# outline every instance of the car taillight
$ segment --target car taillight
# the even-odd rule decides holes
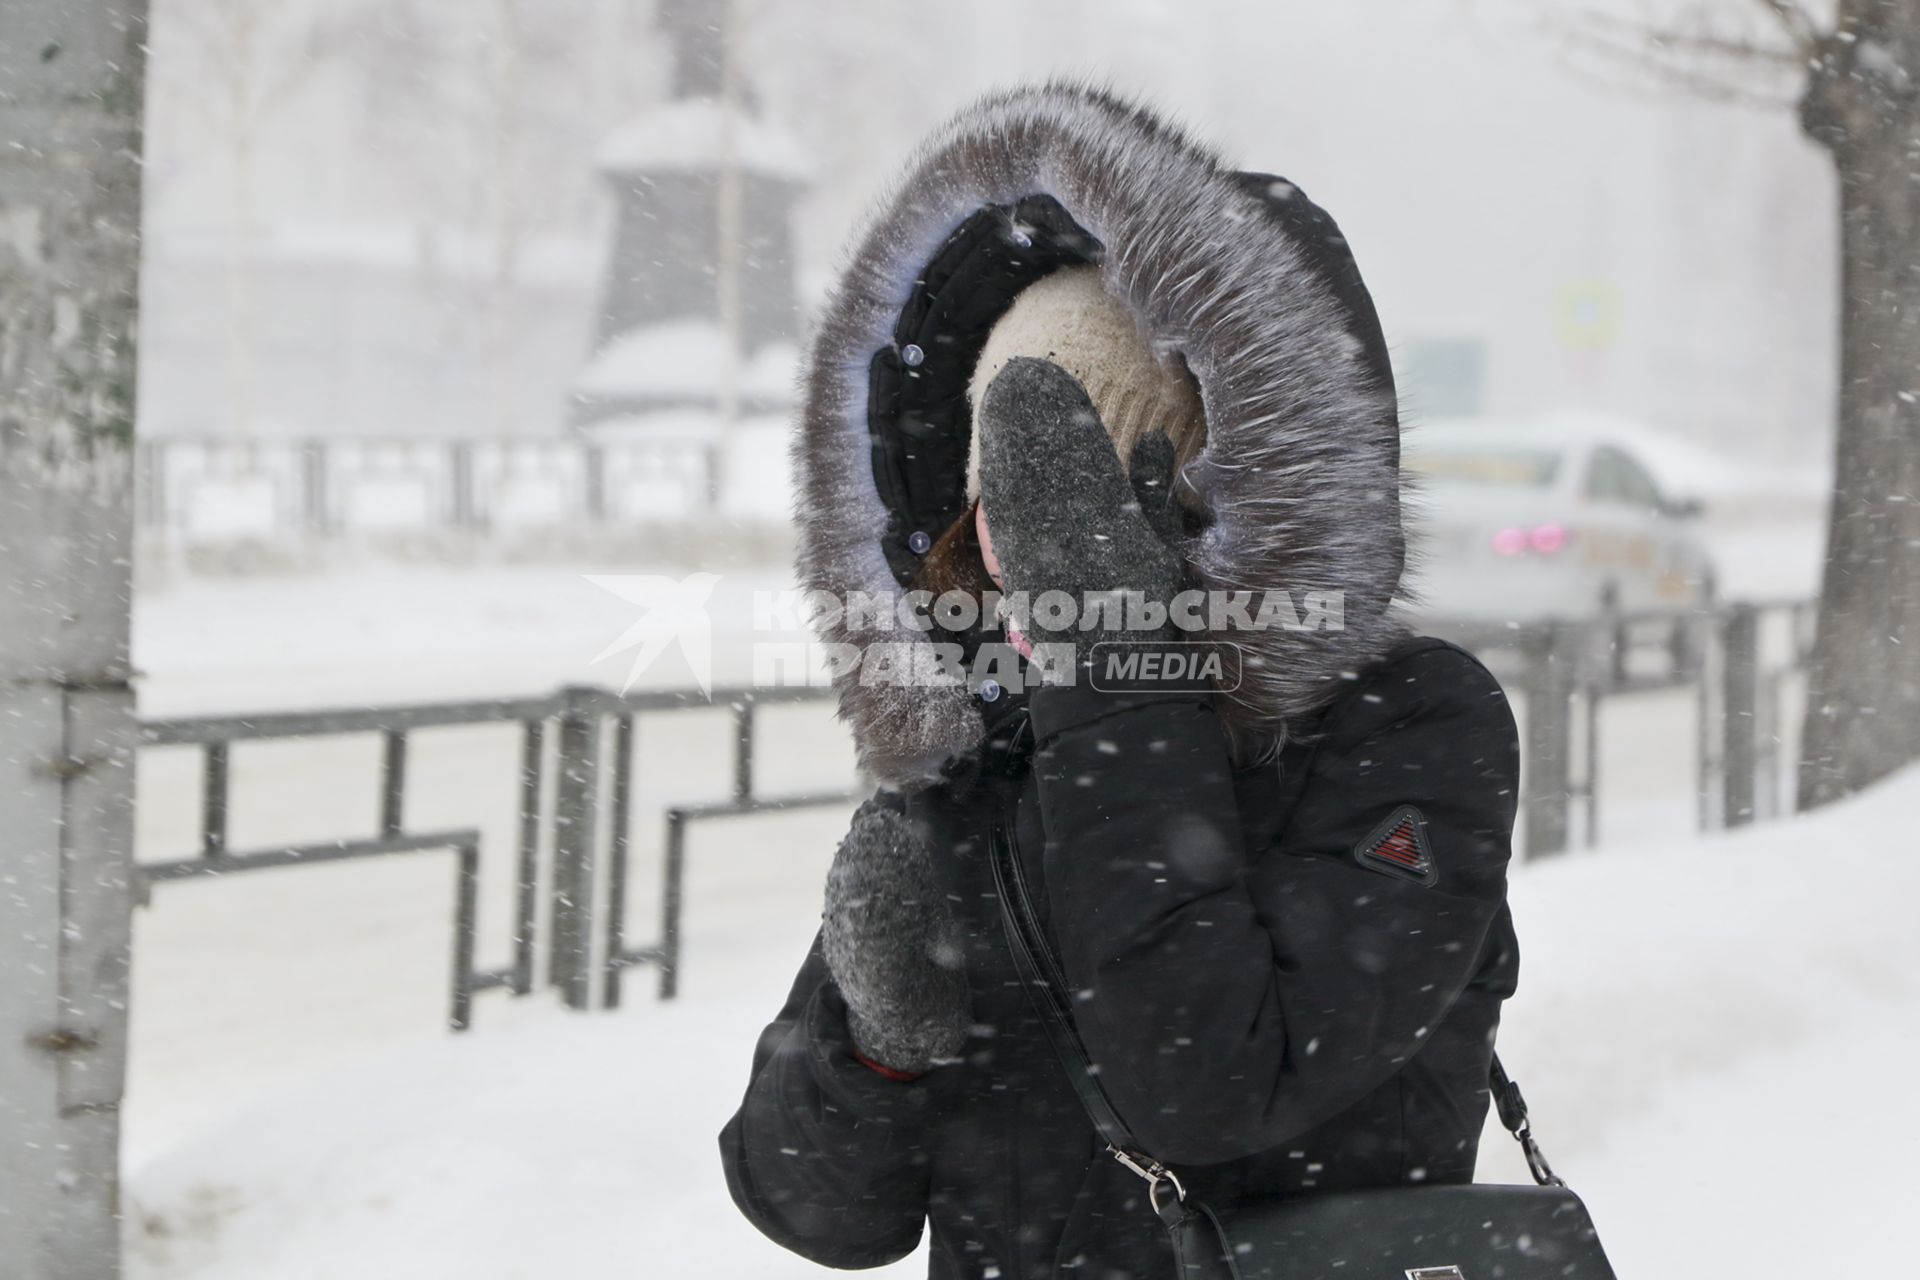
[[[1564,525],[1554,523],[1533,526],[1503,528],[1493,535],[1491,545],[1495,554],[1504,556],[1519,555],[1530,550],[1540,554],[1552,555],[1564,549],[1568,541],[1568,532]]]
[[[1533,528],[1529,533],[1529,543],[1534,551],[1545,554],[1557,553],[1565,547],[1567,540],[1567,532],[1564,526],[1559,524],[1544,524]]]

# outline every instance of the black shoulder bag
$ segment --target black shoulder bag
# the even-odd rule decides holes
[[[1188,1194],[1175,1172],[1143,1152],[1105,1094],[1068,1011],[1067,984],[1040,926],[1009,838],[998,833],[991,857],[1007,938],[1030,997],[1092,1125],[1114,1159],[1149,1183],[1149,1201],[1169,1230],[1180,1280],[1615,1280],[1584,1204],[1548,1166],[1531,1133],[1524,1100],[1495,1057],[1490,1072],[1492,1096],[1503,1124],[1521,1144],[1538,1186],[1481,1184],[1396,1188],[1208,1204]]]

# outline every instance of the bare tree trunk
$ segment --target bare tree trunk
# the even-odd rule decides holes
[[[492,47],[489,81],[491,180],[488,191],[492,260],[488,291],[484,308],[485,330],[482,341],[493,385],[490,397],[491,428],[496,435],[508,435],[525,426],[514,421],[514,373],[518,366],[511,345],[516,334],[517,310],[512,290],[518,274],[524,228],[515,190],[523,107],[525,34],[516,0],[496,0],[497,33]]]
[[[254,121],[248,118],[235,120],[229,144],[230,179],[229,202],[229,227],[225,258],[227,309],[225,363],[227,397],[223,428],[233,437],[248,435],[253,429],[253,350],[255,341],[252,273],[256,267],[254,198],[252,189],[255,149]]]
[[[130,900],[133,710],[128,661],[131,466],[146,0],[0,0],[0,871],[0,1268],[10,1280],[98,1280],[119,1275],[118,1111],[124,1078]]]
[[[720,90],[716,106],[721,114],[721,151],[716,178],[716,315],[723,353],[717,399],[722,430],[730,430],[738,424],[740,408],[740,381],[744,352],[742,302],[742,282],[744,247],[744,176],[741,163],[739,133],[743,109],[740,64],[742,35],[739,0],[719,0]]]
[[[240,436],[253,432],[253,368],[256,337],[253,300],[253,275],[256,266],[254,185],[260,110],[257,80],[261,21],[255,0],[235,0],[222,8],[230,53],[227,67],[229,194],[229,228],[226,249],[226,289],[227,317],[225,361],[227,401],[224,426],[229,435]]]
[[[1843,254],[1841,360],[1835,483],[1818,632],[1812,654],[1799,790],[1801,807],[1818,806],[1858,790],[1920,756],[1920,7],[1907,0],[1845,0],[1836,31],[1822,39],[1802,106],[1803,126],[1832,153],[1838,172]]]

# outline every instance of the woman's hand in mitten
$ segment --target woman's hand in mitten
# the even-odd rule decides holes
[[[1037,603],[1045,592],[1064,592],[1072,598],[1075,619],[1082,617],[1092,598],[1120,593],[1164,607],[1182,587],[1182,561],[1176,550],[1178,514],[1172,502],[1174,448],[1164,433],[1154,432],[1137,443],[1128,473],[1084,388],[1071,374],[1050,361],[1021,357],[1009,361],[986,388],[979,410],[982,502],[1005,588],[1012,595],[1026,594],[1029,618],[1016,620],[1036,639],[1070,640],[1064,630],[1048,634],[1048,611]],[[1126,632],[1109,606],[1092,640],[1165,636],[1165,626]]]
[[[860,1055],[897,1072],[921,1073],[956,1054],[970,1030],[970,1008],[957,923],[935,885],[931,856],[892,797],[882,793],[860,805],[838,850],[827,879],[822,936],[825,958],[848,1008],[849,1029]]]

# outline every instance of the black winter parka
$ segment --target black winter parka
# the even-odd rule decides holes
[[[1498,682],[1471,656],[1439,640],[1412,639],[1362,675],[1271,762],[1236,770],[1210,701],[1199,695],[1047,687],[989,710],[987,743],[907,802],[964,928],[975,1028],[960,1060],[912,1081],[890,1080],[855,1059],[841,1000],[815,943],[780,1014],[759,1039],[745,1100],[720,1137],[728,1184],[741,1211],[775,1242],[829,1267],[874,1267],[910,1253],[930,1224],[933,1277],[1165,1276],[1172,1256],[1138,1179],[1104,1154],[1022,989],[1001,926],[986,846],[996,823],[1009,831],[1074,995],[1074,1018],[1112,1100],[1143,1146],[1205,1198],[1470,1181],[1488,1098],[1486,1080],[1500,1002],[1514,990],[1518,955],[1504,896],[1518,772],[1516,729]],[[1395,829],[1402,858],[1373,851]]]
[[[839,701],[866,770],[903,800],[933,854],[964,935],[974,1030],[959,1059],[913,1080],[889,1079],[855,1059],[843,1002],[816,947],[756,1048],[745,1098],[720,1139],[731,1194],[756,1227],[795,1252],[837,1268],[875,1266],[909,1253],[929,1226],[934,1277],[1165,1276],[1172,1258],[1141,1181],[1104,1154],[1028,1001],[1002,933],[988,849],[995,827],[1010,835],[1073,993],[1072,1015],[1113,1103],[1142,1146],[1208,1199],[1469,1180],[1483,1117],[1493,1033],[1518,965],[1504,893],[1518,768],[1515,729],[1498,683],[1464,651],[1408,635],[1393,613],[1405,562],[1397,401],[1383,332],[1345,236],[1294,183],[1237,170],[1146,108],[1084,85],[1052,84],[990,95],[935,132],[880,207],[819,318],[796,445],[803,585],[836,597],[901,598],[936,535],[963,515],[971,425],[967,386],[986,335],[1023,287],[1064,266],[1092,265],[1158,350],[1184,359],[1205,404],[1206,444],[1180,477],[1197,519],[1180,551],[1193,585],[1211,592],[1337,596],[1340,626],[1236,632],[1232,678],[1210,694],[1055,687],[984,701],[964,683],[920,688],[838,671]],[[918,648],[927,636],[857,629],[851,612],[822,620],[823,639],[862,652]]]

